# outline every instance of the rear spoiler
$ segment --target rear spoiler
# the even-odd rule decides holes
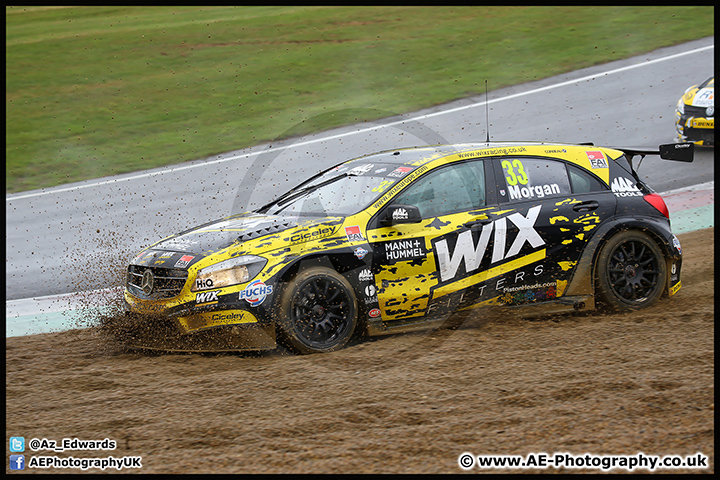
[[[662,159],[686,162],[692,162],[694,159],[694,143],[690,142],[679,143],[660,145],[658,150],[645,150],[621,148],[615,148],[626,154],[630,160],[635,156],[639,155],[643,157],[647,155],[659,155]]]
[[[691,142],[679,143],[660,145],[657,150],[648,150],[612,147],[615,149],[623,152],[626,159],[629,165],[630,169],[629,173],[634,177],[636,181],[641,182],[635,167],[633,167],[632,161],[635,156],[640,156],[641,158],[637,165],[637,169],[646,155],[659,155],[661,159],[685,162],[692,162],[694,159],[694,148],[695,144]]]

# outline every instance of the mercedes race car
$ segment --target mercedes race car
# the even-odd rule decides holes
[[[678,102],[676,110],[676,129],[678,142],[692,142],[701,146],[714,146],[714,77],[710,77],[705,82],[688,88]]]
[[[210,222],[165,239],[143,250],[129,264],[124,296],[129,323],[123,334],[131,346],[165,350],[206,351],[273,349],[279,343],[299,354],[326,352],[343,348],[355,334],[380,335],[438,326],[452,314],[488,306],[513,309],[525,316],[596,309],[599,304],[615,310],[636,310],[653,304],[663,296],[676,294],[681,286],[681,244],[671,231],[668,210],[662,198],[638,178],[632,159],[656,154],[665,159],[692,162],[693,143],[661,145],[658,150],[615,149],[595,146],[535,143],[488,143],[420,147],[387,151],[353,159],[322,172],[259,209]]]

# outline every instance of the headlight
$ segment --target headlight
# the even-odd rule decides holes
[[[197,291],[230,286],[247,282],[253,278],[260,272],[267,262],[264,258],[252,255],[246,255],[226,260],[199,270],[196,275],[191,291]]]
[[[678,102],[677,106],[677,110],[680,114],[684,114],[684,107],[685,105],[683,100],[682,99]]]

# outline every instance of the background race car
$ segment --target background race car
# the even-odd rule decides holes
[[[678,102],[676,110],[676,120],[677,142],[693,142],[698,145],[705,146],[714,146],[714,77],[710,77],[705,82],[688,88]]]

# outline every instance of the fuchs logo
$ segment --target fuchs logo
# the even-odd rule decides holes
[[[408,219],[408,213],[406,209],[402,208],[397,208],[399,209],[394,210],[392,214],[392,219],[395,220],[404,220]]]
[[[352,226],[348,227],[345,227],[345,231],[348,241],[352,242],[357,241],[364,241],[365,239],[362,234],[359,226]]]
[[[541,206],[536,206],[529,209],[527,216],[517,213],[496,220],[483,227],[477,245],[474,243],[472,230],[467,230],[458,234],[454,247],[451,252],[446,238],[438,241],[434,244],[442,282],[451,280],[457,275],[460,265],[464,260],[465,272],[469,274],[478,269],[487,249],[492,231],[495,230],[491,262],[495,263],[517,255],[527,241],[534,248],[542,246],[545,242],[534,228],[535,223],[541,210]],[[505,253],[505,247],[507,240],[507,218],[520,229],[509,250]]]
[[[219,291],[213,291],[211,292],[201,292],[196,295],[196,304],[206,303],[211,302],[218,302],[218,297]]]
[[[368,269],[363,269],[358,275],[358,279],[360,282],[373,280],[373,276],[370,270]]]
[[[633,182],[623,177],[616,177],[613,181],[611,185],[611,189],[613,193],[617,196],[621,197],[638,196],[642,196],[642,193]]]
[[[255,280],[247,286],[244,290],[240,292],[239,297],[240,300],[246,300],[250,305],[254,307],[262,304],[266,297],[273,292],[273,287],[264,283],[262,280]]]

